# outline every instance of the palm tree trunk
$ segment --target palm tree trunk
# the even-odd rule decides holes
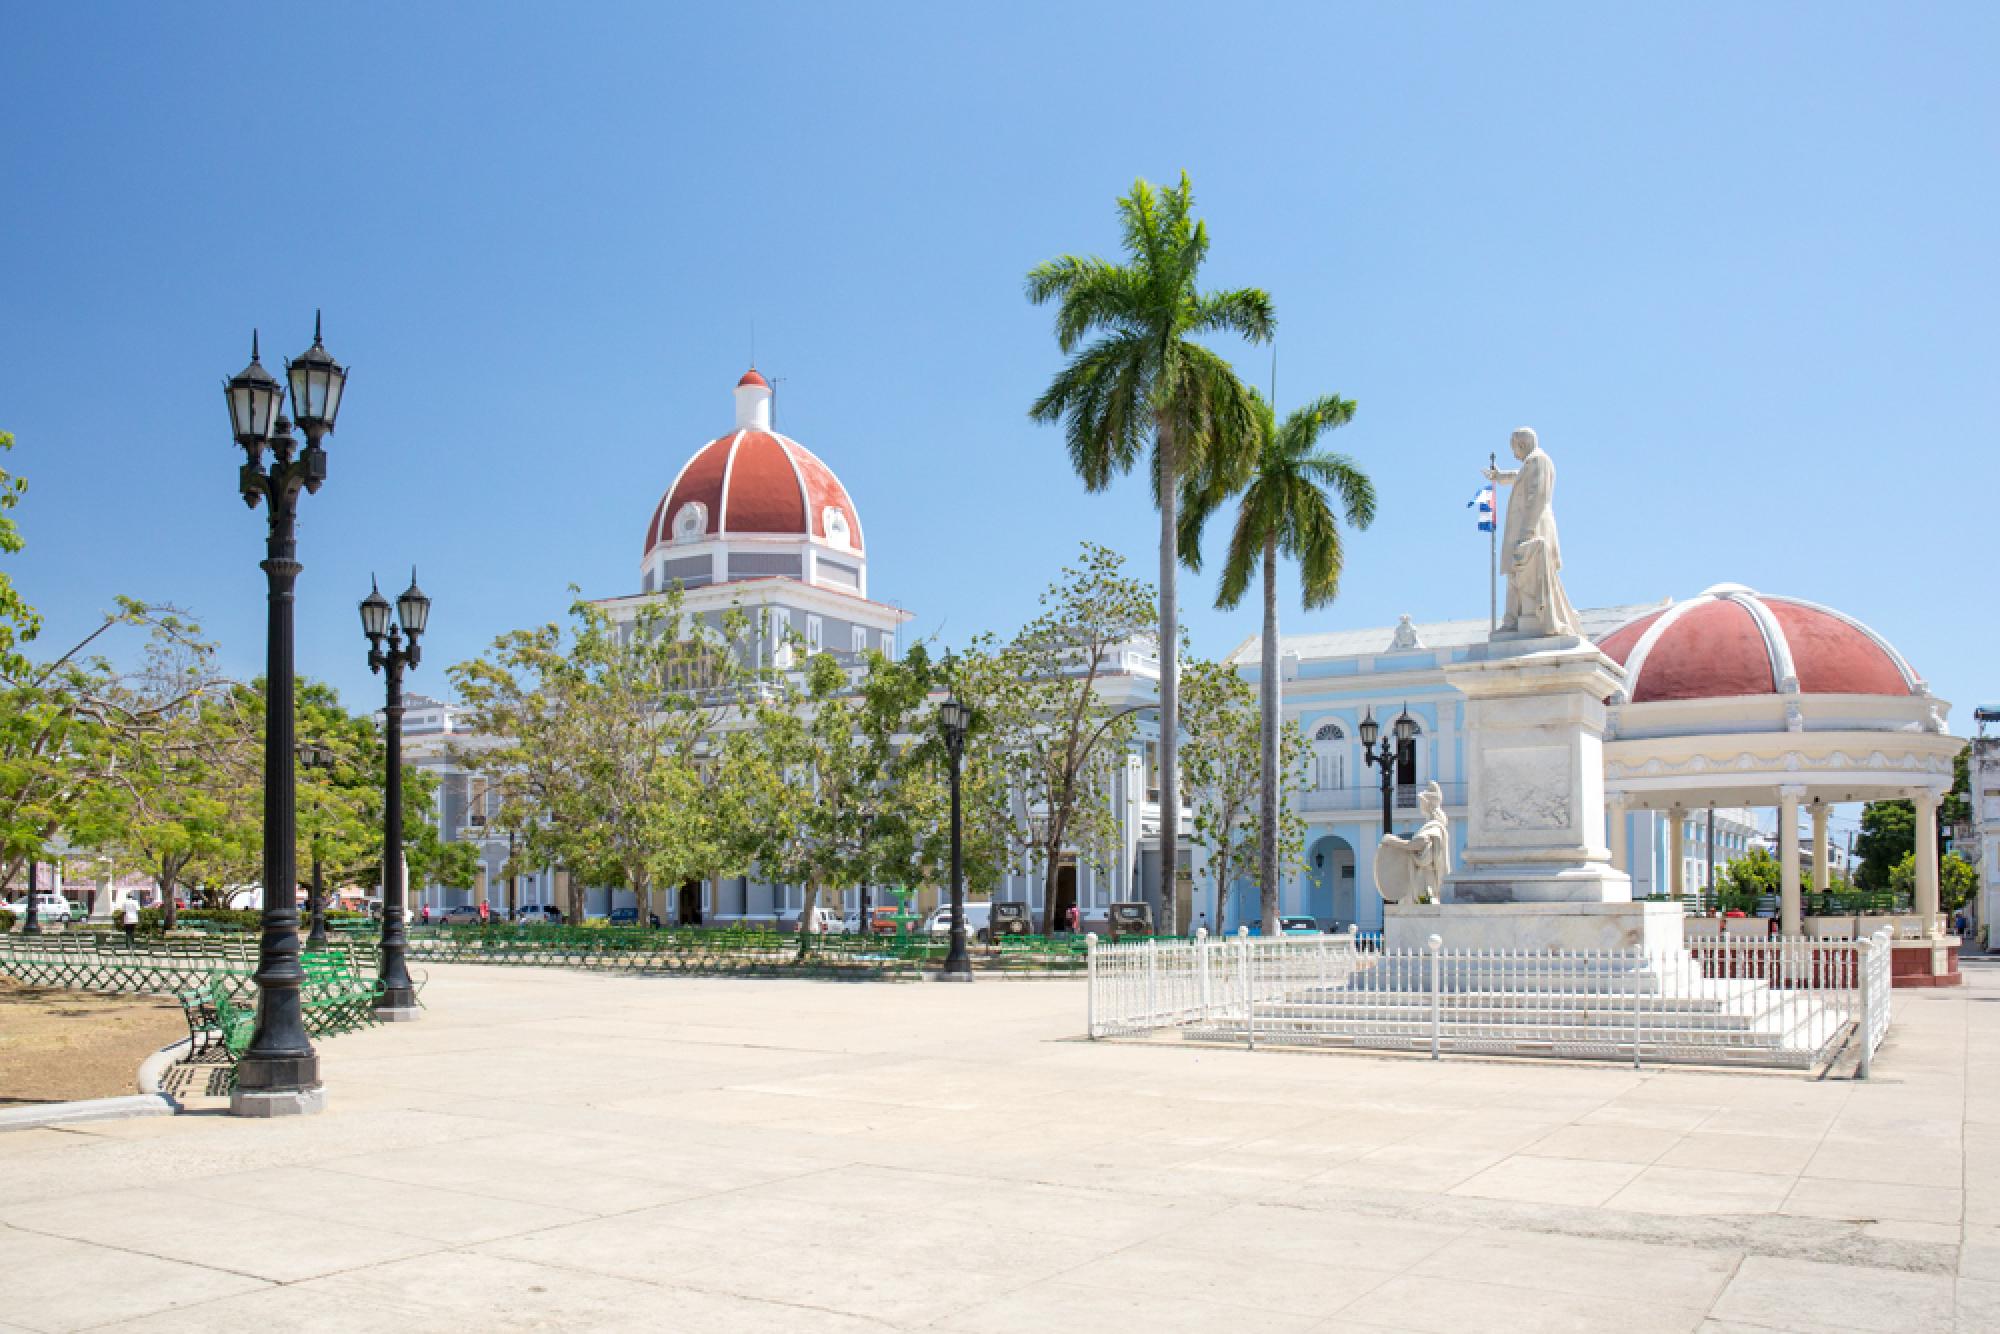
[[[1264,544],[1263,569],[1264,597],[1260,676],[1261,748],[1259,871],[1262,929],[1266,938],[1277,936],[1279,907],[1277,863],[1278,785],[1280,746],[1279,723],[1280,690],[1277,597],[1277,544],[1273,535]]]
[[[1156,933],[1178,935],[1176,908],[1180,813],[1178,773],[1178,637],[1177,604],[1178,539],[1177,490],[1178,462],[1172,426],[1162,418],[1155,421],[1158,438],[1159,504],[1161,517],[1159,658],[1160,662],[1160,900],[1163,920],[1155,925]]]

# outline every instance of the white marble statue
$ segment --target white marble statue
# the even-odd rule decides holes
[[[1551,458],[1540,449],[1535,432],[1527,427],[1513,431],[1509,445],[1520,466],[1517,470],[1486,469],[1486,477],[1496,484],[1511,485],[1500,549],[1507,590],[1504,611],[1493,637],[1497,639],[1572,636],[1581,634],[1574,609],[1567,598],[1560,579],[1561,557],[1552,504],[1555,474]]]
[[[1376,885],[1384,900],[1393,903],[1436,903],[1443,882],[1451,870],[1449,821],[1444,813],[1444,797],[1439,784],[1433,780],[1420,795],[1419,804],[1425,820],[1408,839],[1385,833],[1377,847],[1375,865]]]

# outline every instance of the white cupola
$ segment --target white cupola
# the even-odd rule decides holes
[[[738,430],[770,431],[772,422],[771,407],[773,392],[769,384],[754,367],[744,374],[734,391],[735,403],[735,423]]]

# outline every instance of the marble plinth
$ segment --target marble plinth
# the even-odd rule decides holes
[[[1630,877],[1611,864],[1606,838],[1602,744],[1606,715],[1604,700],[1624,687],[1623,669],[1588,642],[1576,638],[1496,639],[1446,669],[1446,679],[1466,696],[1468,792],[1468,825],[1465,846],[1440,893],[1445,905],[1559,904],[1630,904]]]
[[[1684,910],[1676,902],[1514,902],[1485,904],[1385,904],[1384,947],[1389,950],[1424,950],[1432,934],[1440,936],[1446,950],[1565,951],[1631,950],[1638,946],[1656,958],[1678,957],[1685,949]]]

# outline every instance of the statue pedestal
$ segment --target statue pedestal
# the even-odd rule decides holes
[[[1629,951],[1639,947],[1656,960],[1678,959],[1685,947],[1684,910],[1680,904],[1664,902],[1539,902],[1481,904],[1385,904],[1383,947],[1391,951],[1424,951],[1432,934],[1440,937],[1446,951],[1505,951],[1511,953]]]
[[[1467,697],[1468,832],[1465,848],[1441,893],[1444,906],[1555,905],[1631,905],[1630,876],[1613,866],[1606,842],[1602,742],[1607,699],[1624,686],[1624,670],[1582,637],[1496,639],[1445,670],[1446,679]]]
[[[1445,879],[1439,904],[1390,904],[1385,907],[1385,948],[1422,951],[1433,934],[1450,950],[1543,952],[1631,951],[1637,946],[1659,961],[1679,961],[1684,947],[1681,905],[1632,902],[1630,876],[1612,865],[1606,841],[1602,746],[1606,699],[1624,687],[1623,669],[1581,637],[1511,638],[1493,640],[1444,674],[1467,698],[1468,831],[1456,871]]]

